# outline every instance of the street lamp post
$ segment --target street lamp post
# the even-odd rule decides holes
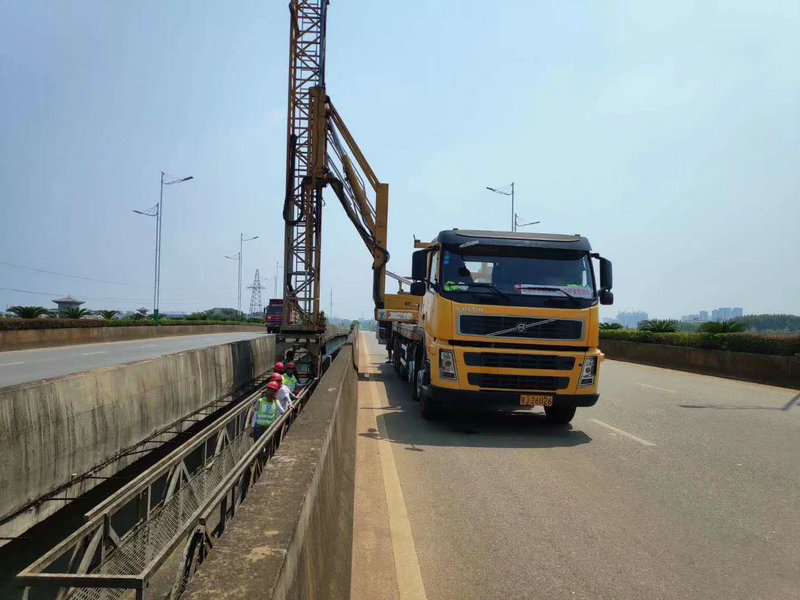
[[[154,277],[154,300],[153,317],[155,325],[159,324],[160,292],[161,241],[163,202],[163,189],[165,185],[171,185],[195,179],[191,176],[167,181],[165,181],[165,172],[161,171],[159,201],[157,205],[146,211],[142,211],[134,210],[133,212],[147,216],[156,217],[156,235]]]
[[[499,194],[511,197],[511,203],[512,227],[511,231],[513,232],[516,231],[516,215],[514,207],[514,199],[515,185],[513,181],[510,185],[510,192],[502,189],[499,189],[487,186],[486,189]]]
[[[238,265],[238,280],[237,297],[237,301],[240,305],[241,276],[241,251],[231,256],[225,255],[225,258],[228,259],[237,261]],[[239,308],[237,306],[237,310],[240,314]]]
[[[242,315],[241,306],[242,273],[243,242],[250,241],[257,239],[260,236],[254,236],[245,238],[243,233],[240,233],[240,250],[235,256],[225,256],[225,258],[238,261],[238,275],[237,298],[237,309],[240,319]]]
[[[279,269],[283,266],[277,261],[276,260],[276,265],[274,289],[274,297],[276,298],[278,297],[277,292],[278,287],[277,286],[279,278]]]

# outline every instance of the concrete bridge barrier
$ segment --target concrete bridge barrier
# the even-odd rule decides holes
[[[142,456],[129,452],[165,428],[216,400],[223,400],[268,371],[274,363],[274,336],[263,337],[188,351],[139,362],[109,367],[54,379],[27,383],[0,389],[0,439],[4,441],[0,461],[0,536],[16,536],[64,506],[68,501],[43,499],[48,496],[76,497],[94,487],[101,479],[79,478],[88,472],[97,477],[111,476]]]
[[[349,597],[352,540],[357,396],[358,379],[353,356],[357,333],[351,336],[319,383],[307,405],[294,423],[274,456],[221,538],[215,541],[213,550],[190,582],[181,600],[230,600],[243,598],[286,599],[328,599]]]
[[[609,339],[601,339],[600,347],[609,359],[638,363],[661,367],[784,387],[800,388],[800,356],[783,356],[674,346]]]
[[[43,329],[9,330],[0,331],[0,351],[18,350],[91,343],[121,341],[159,337],[234,332],[267,332],[262,325],[185,325],[151,326],[99,327]]]

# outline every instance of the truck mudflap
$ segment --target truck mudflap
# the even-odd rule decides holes
[[[490,390],[478,391],[465,391],[442,388],[431,385],[426,387],[428,395],[433,402],[444,407],[474,409],[494,409],[509,410],[529,408],[521,404],[521,396],[527,395],[553,396],[553,406],[560,407],[589,407],[595,405],[599,398],[599,394],[551,394],[546,392],[494,391]]]

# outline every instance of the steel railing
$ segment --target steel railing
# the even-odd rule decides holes
[[[180,545],[184,544],[182,559],[177,569],[170,597],[177,598],[217,537],[223,533],[226,525],[259,477],[267,460],[273,455],[291,424],[304,406],[316,382],[311,380],[298,395],[296,402],[254,443],[251,438],[254,405],[262,390],[252,394],[191,439],[134,479],[85,515],[87,523],[17,575],[17,582],[25,587],[24,598],[28,598],[28,587],[43,586],[58,588],[57,600],[114,600],[134,589],[137,600],[144,600],[148,583]]]

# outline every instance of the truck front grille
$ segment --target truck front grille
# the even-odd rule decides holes
[[[581,340],[583,336],[583,322],[579,320],[504,316],[459,315],[459,333],[466,335],[486,336],[497,338],[536,339],[549,340]]]
[[[464,357],[465,365],[470,366],[504,368],[534,369],[547,370],[561,370],[568,371],[573,369],[575,361],[574,357],[551,355],[540,355],[481,352],[465,352]]]
[[[525,376],[498,374],[477,373],[468,373],[468,383],[482,388],[509,389],[516,390],[543,391],[554,391],[564,389],[569,386],[569,378],[565,377],[539,376]]]

